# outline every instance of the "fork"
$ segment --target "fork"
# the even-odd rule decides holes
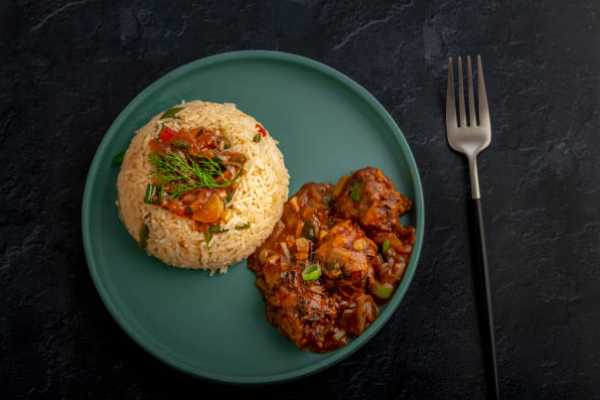
[[[481,335],[484,346],[485,367],[488,380],[490,399],[500,399],[495,344],[494,326],[484,227],[477,164],[477,155],[489,146],[491,139],[491,124],[481,59],[478,54],[477,59],[477,75],[478,109],[476,113],[471,57],[467,55],[467,73],[468,115],[466,110],[463,77],[463,66],[462,57],[458,56],[458,110],[455,105],[455,99],[453,61],[451,56],[448,61],[448,82],[446,100],[446,123],[447,139],[450,147],[456,151],[465,155],[468,161],[471,189],[471,210],[474,217],[473,229],[474,239],[478,241],[477,245],[476,258],[479,264],[479,269],[474,269],[475,293],[481,298],[478,303]]]

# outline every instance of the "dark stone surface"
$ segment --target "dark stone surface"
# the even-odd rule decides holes
[[[493,144],[480,161],[496,316],[499,367],[505,399],[600,399],[600,154],[600,3],[593,1],[376,1],[135,1],[113,2],[88,0],[70,1],[7,0],[0,2],[0,294],[0,388],[2,398],[178,398],[192,391],[201,399],[233,394],[237,398],[314,398],[320,396],[339,399],[449,399],[484,398],[485,390],[471,285],[466,213],[467,193],[465,161],[446,147],[442,108],[447,55],[481,53],[484,59],[494,128]],[[118,113],[140,90],[166,72],[188,61],[223,51],[256,48],[295,52],[329,64],[361,83],[386,106],[405,133],[420,166],[426,193],[428,225],[421,263],[401,309],[378,336],[348,360],[313,377],[287,384],[251,388],[214,385],[175,372],[144,352],[125,335],[108,314],[94,288],[86,268],[80,234],[80,207],[86,172],[100,139]]]

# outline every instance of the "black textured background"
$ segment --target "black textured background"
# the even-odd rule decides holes
[[[187,391],[202,399],[234,394],[235,398],[283,398],[378,399],[480,399],[486,396],[472,294],[466,217],[467,191],[465,162],[446,147],[442,108],[447,55],[483,54],[494,128],[492,145],[480,159],[497,327],[497,344],[502,388],[506,399],[600,399],[600,112],[600,4],[596,1],[332,1],[310,0],[282,1],[75,1],[1,0],[0,13],[0,398],[182,398]],[[378,336],[351,358],[318,375],[292,383],[265,387],[222,386],[198,380],[171,370],[136,346],[111,319],[95,290],[85,264],[80,231],[80,207],[86,173],[98,143],[117,114],[145,86],[176,66],[209,55],[234,49],[276,49],[308,56],[339,69],[366,87],[383,103],[404,131],[419,164],[425,188],[428,218],[426,240],[417,274],[400,309]]]

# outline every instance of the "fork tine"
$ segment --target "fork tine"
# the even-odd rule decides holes
[[[446,125],[448,130],[451,127],[457,127],[456,111],[455,104],[454,82],[453,63],[452,56],[448,60],[448,81],[447,85],[446,106]]]
[[[475,102],[473,85],[472,70],[472,63],[471,56],[467,56],[467,85],[468,91],[469,113],[469,126],[473,127],[477,125],[476,117],[475,112]]]
[[[467,126],[466,121],[465,100],[464,96],[463,75],[462,57],[460,55],[458,58],[458,67],[459,99],[459,122],[461,127]]]
[[[481,126],[491,126],[490,118],[489,113],[488,102],[486,92],[483,69],[480,55],[477,56],[478,80],[478,87],[479,109],[479,122]]]

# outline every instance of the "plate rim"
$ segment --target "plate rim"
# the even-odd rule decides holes
[[[242,50],[221,53],[198,59],[177,67],[158,78],[136,95],[118,115],[107,130],[96,150],[87,174],[81,209],[81,225],[84,251],[87,265],[95,287],[109,313],[125,333],[143,349],[157,359],[173,368],[192,376],[228,384],[262,384],[284,382],[314,374],[334,365],[358,351],[378,333],[396,311],[409,288],[417,268],[424,238],[425,216],[423,189],[418,166],[411,149],[402,131],[382,104],[365,88],[343,73],[323,63],[297,54],[268,50]],[[256,59],[287,62],[317,71],[339,82],[365,101],[393,134],[407,159],[410,175],[413,181],[414,199],[416,214],[416,240],[408,267],[400,286],[385,309],[364,333],[345,346],[331,353],[331,356],[322,359],[311,365],[276,374],[260,376],[239,376],[210,372],[192,365],[178,357],[149,335],[146,330],[135,321],[123,316],[109,294],[98,272],[98,267],[93,257],[92,235],[89,224],[92,200],[91,194],[98,170],[101,166],[100,159],[126,117],[136,107],[159,88],[178,76],[216,64],[240,59]]]

